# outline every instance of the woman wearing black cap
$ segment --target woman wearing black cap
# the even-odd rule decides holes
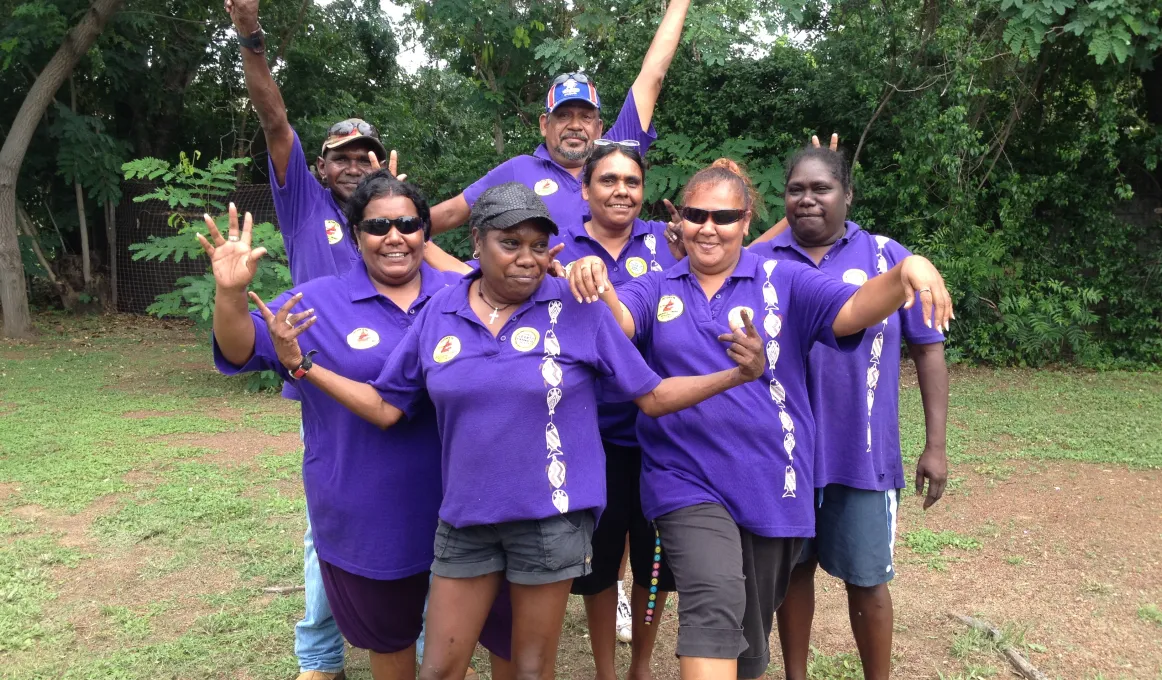
[[[512,651],[518,678],[551,678],[571,580],[590,571],[592,529],[606,501],[603,459],[596,411],[597,399],[634,401],[647,415],[656,416],[679,410],[760,376],[765,357],[753,325],[720,336],[737,367],[707,375],[660,379],[644,363],[606,307],[577,303],[564,280],[544,277],[552,261],[548,238],[558,230],[539,198],[523,184],[507,183],[484,192],[473,208],[470,222],[481,269],[433,296],[371,385],[350,381],[315,363],[303,378],[375,425],[386,428],[415,413],[428,396],[435,407],[442,445],[443,499],[436,536],[425,654],[420,674],[423,680],[449,680],[462,678],[493,599],[504,577],[510,582],[514,619]],[[283,365],[300,366],[303,360],[294,337],[313,317],[292,316],[296,326],[276,342]],[[282,325],[294,302],[278,310]]]

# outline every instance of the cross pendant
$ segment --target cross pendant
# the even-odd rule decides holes
[[[489,323],[490,325],[495,322],[498,316],[499,310],[494,308],[494,309],[489,316]]]

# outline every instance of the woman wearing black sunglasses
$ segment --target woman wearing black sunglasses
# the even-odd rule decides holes
[[[415,676],[415,642],[421,631],[441,495],[440,444],[431,405],[387,433],[359,418],[305,380],[299,380],[306,451],[303,478],[325,590],[337,625],[350,644],[369,650],[374,680],[412,680]],[[315,356],[353,381],[373,380],[431,296],[461,277],[436,271],[423,264],[423,252],[430,225],[428,204],[416,188],[380,170],[363,179],[346,205],[350,234],[362,257],[346,274],[315,279],[281,295],[273,304],[277,307],[297,303],[308,310],[278,321],[252,292],[260,311],[249,313],[246,293],[264,249],[250,249],[251,215],[239,231],[237,210],[231,205],[228,237],[223,239],[211,218],[205,218],[213,243],[197,236],[212,261],[217,288],[214,315],[214,358],[219,370],[227,374],[264,370],[277,371],[286,381],[300,378]],[[510,655],[511,616],[502,597],[481,637],[485,647],[506,658]],[[289,370],[279,362],[276,348],[294,333],[307,358],[296,370]],[[493,676],[512,677],[511,666],[497,658]],[[292,331],[293,323],[312,316],[314,307],[326,312],[305,322],[306,331]]]
[[[774,612],[782,599],[805,538],[814,535],[812,466],[815,431],[806,385],[807,354],[817,341],[845,352],[857,348],[865,330],[905,305],[912,306],[915,290],[931,290],[934,300],[947,301],[942,277],[928,261],[915,255],[860,287],[839,281],[800,263],[771,261],[741,247],[758,196],[735,162],[723,158],[694,175],[683,190],[681,236],[688,257],[667,271],[651,273],[615,289],[600,258],[585,258],[572,266],[569,285],[578,301],[600,298],[612,309],[624,332],[642,348],[648,364],[660,377],[712,371],[722,360],[711,348],[719,333],[740,328],[763,341],[768,366],[764,378],[720,394],[676,415],[638,418],[637,433],[643,452],[642,503],[645,516],[656,522],[661,539],[662,556],[673,571],[679,597],[678,653],[683,678],[718,680],[762,677],[770,659],[768,644]],[[924,308],[925,317],[943,325],[951,315],[950,304]]]

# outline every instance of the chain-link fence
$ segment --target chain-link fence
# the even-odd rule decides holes
[[[154,186],[145,182],[127,182],[122,184],[123,198],[116,211],[116,223],[117,311],[142,314],[159,294],[173,290],[175,282],[181,277],[202,274],[206,269],[206,260],[202,258],[181,261],[133,260],[129,245],[146,241],[149,236],[168,236],[174,233],[168,222],[172,211],[166,203],[154,200],[138,203],[133,202],[133,198],[148,193]],[[237,205],[240,214],[250,211],[256,223],[270,222],[278,226],[270,187],[266,184],[240,186],[226,198]]]

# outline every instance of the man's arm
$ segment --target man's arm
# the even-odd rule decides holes
[[[258,54],[247,48],[241,48],[243,67],[248,94],[260,120],[277,181],[280,186],[285,183],[294,134],[287,117],[285,104],[271,73],[265,54]],[[248,36],[259,29],[258,12],[258,0],[225,0],[225,6],[239,35]]]
[[[649,129],[665,75],[677,50],[683,25],[690,5],[690,0],[671,0],[669,5],[643,61],[642,68],[631,88],[637,108],[642,131]]]
[[[916,344],[909,343],[908,348],[916,367],[925,418],[926,443],[922,454],[917,462],[915,482],[915,494],[923,494],[927,481],[927,493],[923,506],[926,510],[942,498],[947,479],[946,429],[949,394],[949,378],[944,353],[944,343]]]
[[[467,222],[470,214],[470,207],[463,193],[444,201],[431,208],[430,215],[433,235],[443,233]]]

